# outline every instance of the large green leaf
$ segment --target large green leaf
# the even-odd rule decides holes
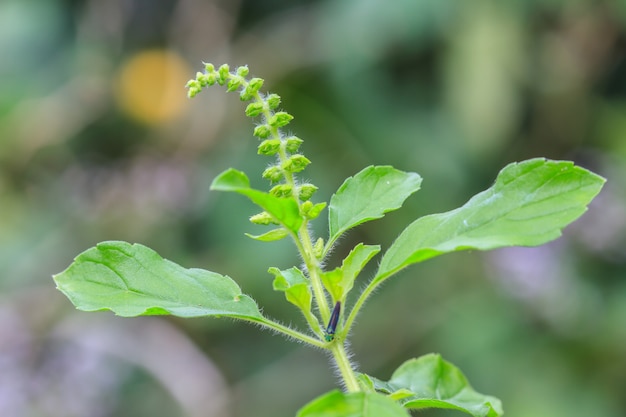
[[[494,185],[470,199],[464,206],[448,212],[426,216],[418,219],[405,229],[383,256],[374,282],[379,281],[407,266],[445,253],[469,249],[486,250],[508,246],[538,246],[559,237],[562,229],[582,215],[590,202],[601,190],[605,179],[568,161],[554,161],[539,158],[510,164],[500,172]]]
[[[249,180],[245,173],[231,168],[225,171],[215,178],[210,187],[212,190],[236,192],[247,197],[253,202],[270,214],[280,223],[292,231],[297,233],[303,221],[303,219],[299,212],[298,204],[292,198],[279,198],[264,192],[250,188]]]
[[[416,409],[433,408],[454,409],[470,414],[475,417],[497,417],[503,415],[502,406],[499,399],[481,394],[474,391],[461,371],[453,365],[443,359],[437,354],[430,354],[407,361],[394,372],[390,380],[386,382],[370,377],[374,384],[375,389],[388,394],[399,401],[407,408]]]
[[[100,243],[77,256],[73,263],[64,271],[54,277],[58,289],[64,293],[78,309],[86,311],[111,310],[118,315],[128,317],[132,316],[170,314],[182,317],[217,316],[226,316],[256,321],[265,321],[254,301],[249,296],[242,294],[237,284],[229,277],[201,269],[186,269],[168,260],[164,259],[151,249],[142,245],[116,241]]]
[[[409,417],[409,414],[397,403],[391,399],[383,395],[376,393],[367,393],[363,392],[355,393],[343,393],[337,390],[334,390],[319,397],[309,403],[299,410],[297,417]]]
[[[368,166],[353,177],[347,178],[338,190],[331,198],[329,208],[329,224],[330,236],[328,247],[344,232],[362,223],[383,217],[385,213],[400,208],[404,200],[419,189],[422,179],[418,174],[400,171],[390,166]]]

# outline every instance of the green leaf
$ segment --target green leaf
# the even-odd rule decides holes
[[[437,354],[428,354],[416,359],[411,359],[400,366],[393,374],[390,380],[386,382],[370,377],[376,389],[387,394],[401,402],[406,408],[417,409],[431,408],[452,409],[462,411],[475,417],[497,417],[503,415],[502,405],[499,399],[481,394],[474,391],[461,371],[453,365],[443,359]]]
[[[328,247],[344,232],[362,223],[383,217],[385,213],[400,208],[404,200],[419,189],[422,179],[418,174],[399,171],[390,166],[370,166],[361,171],[353,177],[348,178],[331,198],[329,209],[329,222],[330,236]]]
[[[274,290],[279,291],[285,291],[291,287],[295,285],[302,284],[308,284],[308,281],[304,274],[301,270],[296,267],[291,268],[286,270],[280,270],[275,267],[270,267],[267,271],[275,276],[273,284]]]
[[[283,228],[277,228],[260,235],[252,235],[245,232],[245,235],[255,240],[267,242],[280,240],[288,236],[289,232]]]
[[[343,272],[343,277],[342,284],[344,291],[348,292],[352,288],[354,281],[357,276],[365,266],[381,249],[379,245],[364,245],[363,243],[359,243],[349,254],[343,261],[341,268]]]
[[[356,375],[359,385],[363,391],[368,392],[374,392],[375,390],[374,383],[369,375],[362,373],[357,373]]]
[[[275,291],[283,291],[287,300],[298,307],[305,312],[309,312],[311,308],[312,296],[308,281],[304,275],[299,269],[295,267],[282,271],[272,266],[268,271],[275,276],[273,283],[273,287]]]
[[[508,246],[537,246],[555,239],[561,235],[561,230],[579,217],[587,210],[587,206],[602,188],[605,179],[568,161],[554,161],[539,158],[510,164],[501,171],[492,187],[476,195],[460,208],[444,213],[430,215],[417,219],[403,231],[384,255],[374,282],[382,280],[405,267],[445,253],[469,249],[487,250]]]
[[[280,223],[293,232],[297,232],[302,224],[303,219],[300,215],[298,205],[296,201],[290,198],[280,198],[264,192],[250,188],[249,180],[245,173],[231,168],[225,171],[215,178],[210,187],[213,190],[235,192],[244,195],[271,215]]]
[[[310,327],[316,334],[320,335],[322,331],[318,319],[311,313],[312,299],[312,295],[309,281],[305,276],[302,271],[295,267],[282,271],[272,266],[268,271],[275,276],[273,283],[274,290],[284,292],[286,300],[300,309]]]
[[[168,260],[164,259],[151,249],[142,245],[116,241],[100,243],[77,256],[72,264],[64,271],[54,277],[58,289],[63,292],[78,309],[86,311],[110,310],[118,315],[128,317],[134,316],[170,314],[182,317],[226,316],[254,321],[265,321],[256,304],[249,296],[242,294],[238,285],[229,277],[201,269],[186,269]]]
[[[325,287],[331,295],[334,301],[343,301],[346,295],[353,287],[355,279],[368,262],[380,251],[380,246],[376,245],[366,245],[359,243],[342,262],[342,266],[331,271],[325,272],[322,276],[322,281]]]
[[[385,396],[377,393],[368,393],[364,392],[352,393],[343,393],[337,390],[334,390],[319,397],[309,403],[299,410],[297,417],[409,417],[409,414],[397,403]]]

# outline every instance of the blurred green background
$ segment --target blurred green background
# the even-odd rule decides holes
[[[626,406],[626,2],[562,0],[395,0],[298,0],[126,0],[2,0],[0,12],[0,415],[12,417],[189,417],[292,417],[300,406],[338,383],[325,355],[253,327],[227,320],[121,319],[107,313],[80,313],[55,289],[51,276],[67,267],[75,255],[103,240],[116,239],[143,243],[184,267],[203,267],[232,277],[260,304],[267,315],[297,326],[302,321],[271,285],[270,265],[285,269],[300,262],[288,242],[264,244],[245,238],[243,232],[261,232],[246,220],[256,209],[240,196],[207,192],[212,177],[228,167],[243,168],[260,188],[260,174],[268,161],[256,155],[253,127],[237,97],[214,88],[189,101],[183,86],[206,61],[250,66],[253,75],[265,78],[267,88],[281,95],[286,110],[296,116],[290,127],[305,140],[303,151],[314,162],[304,174],[320,188],[317,201],[328,198],[346,178],[369,164],[390,165],[423,175],[423,189],[408,200],[403,209],[351,232],[336,250],[331,267],[357,242],[388,245],[404,226],[420,215],[451,210],[488,186],[506,163],[537,156],[573,160],[610,180],[584,217],[566,230],[562,239],[540,248],[453,254],[410,268],[384,286],[364,309],[352,337],[351,349],[361,370],[384,379],[406,359],[435,351],[462,368],[478,391],[501,397],[507,416],[624,417]],[[419,416],[450,416],[458,413],[427,411]],[[317,235],[324,235],[325,220],[319,221]]]

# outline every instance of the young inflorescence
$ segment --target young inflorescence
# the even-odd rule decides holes
[[[310,199],[318,188],[310,183],[298,183],[295,176],[309,165],[311,161],[302,154],[298,152],[303,141],[298,137],[285,134],[282,129],[290,123],[293,117],[290,113],[277,111],[282,99],[276,94],[263,94],[259,92],[265,80],[258,78],[247,79],[249,72],[248,66],[239,66],[232,72],[227,64],[221,65],[217,70],[213,64],[205,63],[205,72],[198,72],[195,78],[186,83],[189,98],[195,97],[205,87],[216,84],[226,86],[228,92],[239,91],[241,101],[250,102],[245,111],[247,116],[253,118],[260,117],[262,122],[254,128],[253,135],[262,140],[258,146],[258,154],[270,156],[276,156],[276,162],[266,168],[261,175],[273,185],[269,192],[276,197],[285,198],[292,198],[297,201],[301,215],[308,220],[317,218],[327,203],[314,204]],[[250,217],[251,223],[267,225],[275,222],[271,215],[265,211]]]

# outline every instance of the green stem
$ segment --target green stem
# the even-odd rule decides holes
[[[331,344],[329,348],[333,356],[335,362],[340,372],[348,392],[357,392],[361,390],[360,386],[348,357],[344,344],[336,339]]]
[[[363,305],[367,299],[373,292],[382,280],[376,280],[376,282],[372,281],[368,285],[362,292],[352,308],[349,315],[344,324],[344,328],[347,335],[350,331],[351,327],[358,313]]]
[[[262,320],[252,320],[247,318],[243,320],[250,321],[288,336],[301,341],[320,348],[326,348],[327,343],[320,340],[312,337],[293,329],[268,319]]]
[[[299,236],[301,252],[308,270],[314,294],[315,299],[323,322],[327,322],[330,317],[330,312],[323,286],[321,281],[319,264],[315,256],[311,240],[306,223],[301,228],[299,232]]]

